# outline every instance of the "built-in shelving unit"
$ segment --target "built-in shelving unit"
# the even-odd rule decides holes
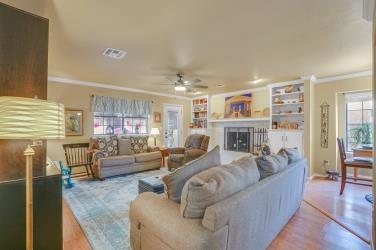
[[[277,84],[270,87],[271,103],[270,105],[271,109],[270,126],[271,129],[298,130],[304,130],[304,82],[295,82],[291,83]]]
[[[191,123],[190,127],[191,131],[201,133],[205,133],[202,131],[208,129],[208,124],[209,104],[209,97],[207,96],[203,96],[193,99],[191,102],[191,111],[192,109],[191,118]]]

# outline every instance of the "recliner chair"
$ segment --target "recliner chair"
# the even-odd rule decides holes
[[[184,164],[195,159],[199,157],[207,152],[210,138],[209,136],[198,134],[193,134],[188,136],[185,142],[184,147],[172,148],[169,149],[168,165],[168,169],[170,170],[178,168]]]

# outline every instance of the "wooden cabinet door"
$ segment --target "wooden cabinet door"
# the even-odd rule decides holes
[[[299,131],[286,131],[284,140],[285,142],[285,147],[288,148],[297,148],[299,152],[303,155],[303,132]]]
[[[270,148],[272,153],[277,153],[280,149],[284,147],[285,133],[281,131],[269,131],[268,135],[269,139]]]

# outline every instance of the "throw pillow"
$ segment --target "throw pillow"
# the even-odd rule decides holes
[[[215,166],[221,165],[220,156],[220,150],[219,146],[217,146],[209,152],[196,159],[185,164],[173,172],[169,174],[164,176],[162,179],[165,185],[165,191],[168,198],[176,202],[180,202],[182,190],[186,182],[194,175],[202,171]]]
[[[277,153],[279,154],[274,154],[263,156],[256,158],[256,162],[261,176],[261,179],[263,179],[274,174],[279,172],[286,168],[288,165],[288,158],[285,152],[281,151]]]
[[[261,156],[265,155],[269,155],[271,154],[271,150],[269,144],[267,143],[263,143],[261,146],[259,154]]]
[[[303,158],[302,157],[300,153],[297,149],[298,148],[281,148],[280,151],[284,151],[286,154],[288,158],[288,163],[290,164],[299,160]]]
[[[143,153],[147,152],[148,146],[148,136],[130,136],[131,146],[131,150],[132,150],[134,154]]]
[[[128,137],[128,139],[119,138],[118,141],[119,155],[133,155],[134,153],[131,146],[131,141]]]
[[[113,135],[111,136],[98,137],[97,139],[98,149],[108,154],[108,156],[118,155],[118,140],[116,135]]]
[[[229,197],[230,196],[259,181],[260,175],[255,160],[251,157],[245,157],[224,166],[213,167],[197,174],[188,180],[183,189],[181,199],[180,211],[182,216],[188,218],[203,218],[206,208]]]

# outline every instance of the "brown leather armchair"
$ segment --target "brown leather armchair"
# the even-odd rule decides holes
[[[178,168],[184,164],[195,159],[199,157],[207,152],[210,138],[209,136],[197,134],[193,134],[188,136],[185,142],[184,147],[172,148],[169,149],[168,166],[169,170]]]

